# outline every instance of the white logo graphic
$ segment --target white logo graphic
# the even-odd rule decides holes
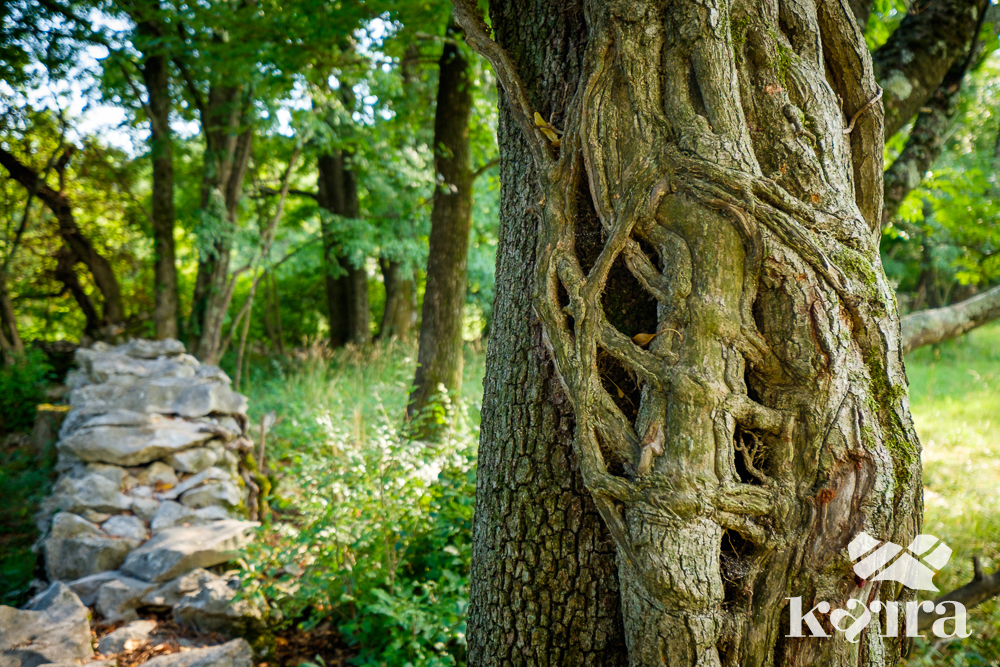
[[[972,634],[966,630],[966,608],[960,602],[946,600],[936,605],[931,601],[910,601],[902,605],[898,602],[873,600],[867,606],[862,600],[850,598],[842,609],[834,608],[828,601],[822,601],[803,614],[801,597],[786,598],[790,603],[790,637],[830,637],[817,615],[828,615],[829,621],[827,627],[844,634],[848,642],[857,643],[861,633],[871,622],[874,614],[886,613],[881,637],[898,637],[902,619],[906,637],[924,636],[919,633],[919,612],[935,613],[940,616],[933,623],[931,632],[938,637],[967,637]],[[890,542],[883,543],[862,531],[847,547],[860,589],[869,581],[893,581],[915,590],[939,591],[932,581],[933,576],[949,561],[953,550],[932,535],[918,535],[906,548]],[[946,621],[954,621],[952,632],[948,632],[945,627]],[[942,616],[949,611],[947,605],[953,605],[954,616]]]
[[[918,535],[905,550],[899,545],[890,542],[886,542],[869,555],[858,561],[860,557],[879,545],[878,541],[862,531],[848,546],[848,551],[852,560],[857,562],[854,566],[854,571],[862,580],[898,582],[912,589],[934,591],[939,591],[932,581],[934,574],[944,566],[950,558],[952,551],[949,547],[932,535]],[[874,577],[870,575],[880,570]]]

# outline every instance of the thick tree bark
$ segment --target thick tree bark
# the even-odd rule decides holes
[[[434,194],[425,291],[422,308],[418,360],[408,411],[411,417],[417,415],[439,395],[442,387],[453,395],[460,392],[463,361],[462,323],[467,284],[467,259],[472,218],[472,179],[470,163],[469,123],[472,106],[472,93],[468,63],[456,44],[450,40],[445,43],[439,63],[440,70],[434,128],[435,169],[438,179]],[[420,434],[424,437],[433,437],[429,422]],[[454,39],[459,32],[449,27],[447,36]]]
[[[489,58],[505,91],[504,128],[516,124],[524,143],[501,137],[505,217],[537,215],[534,252],[503,262],[515,242],[504,236],[499,252],[497,323],[489,344],[513,370],[487,367],[469,630],[471,665],[567,664],[549,638],[564,629],[543,610],[615,601],[615,595],[578,594],[573,581],[553,599],[545,576],[536,589],[535,571],[557,571],[545,550],[566,548],[580,558],[579,525],[567,525],[534,489],[538,468],[579,466],[584,486],[616,544],[617,570],[600,576],[608,589],[620,588],[621,628],[631,665],[895,665],[899,640],[881,640],[879,618],[854,645],[838,632],[828,639],[789,639],[788,597],[801,596],[804,610],[824,601],[907,599],[902,586],[854,580],[846,546],[861,530],[904,545],[918,533],[921,509],[919,444],[909,415],[894,299],[880,264],[877,241],[882,205],[882,113],[869,55],[848,3],[748,2],[732,10],[723,3],[582,0],[583,9],[539,0],[536,12],[496,0],[489,11],[498,46],[470,2],[458,0],[455,11],[471,45]],[[532,312],[537,315],[559,382],[550,400],[575,418],[571,457],[551,430],[523,464],[522,435],[500,429],[540,393],[518,355]],[[577,20],[580,39],[568,52],[553,52],[554,26],[541,22],[544,38],[525,25],[556,13]],[[534,197],[510,200],[505,190],[525,186],[513,164],[536,170]],[[517,311],[504,302],[500,286],[518,277],[521,296],[531,300]],[[617,642],[586,657],[596,664],[615,664],[623,656]],[[528,546],[518,541],[535,530],[555,532]],[[526,618],[533,632],[521,634],[510,616]],[[544,611],[520,609],[510,592]]]
[[[982,14],[990,4],[988,0],[935,0],[922,6],[922,11],[909,13],[886,43],[874,53],[873,58],[877,78],[885,93],[883,101],[885,109],[885,135],[890,138],[910,120],[934,93],[951,67],[968,54],[980,24]]]
[[[394,338],[404,340],[408,339],[415,321],[416,309],[416,292],[413,277],[405,275],[400,262],[380,258],[380,267],[382,272],[386,295],[384,312],[378,336],[379,340],[388,340]]]
[[[15,156],[0,147],[0,162],[13,178],[29,191],[34,193],[50,210],[57,220],[59,233],[65,243],[72,251],[74,258],[86,266],[103,298],[103,311],[102,322],[104,326],[121,324],[124,320],[124,311],[120,287],[111,264],[91,243],[84,235],[76,223],[71,202],[67,195],[61,191],[57,192],[41,180],[36,172],[19,161]]]
[[[901,323],[903,352],[906,353],[926,345],[942,342],[957,337],[975,328],[1000,318],[1000,285],[974,297],[946,307],[930,309],[910,314],[902,318]]]
[[[342,252],[340,242],[333,230],[331,220],[325,219],[321,221],[324,252],[324,264],[331,346],[340,347],[348,343],[362,345],[371,341],[367,274],[364,267],[355,267]],[[356,178],[347,163],[348,156],[341,150],[333,154],[325,154],[318,157],[318,202],[319,206],[334,215],[350,219],[357,218],[359,214],[358,196]]]
[[[501,89],[499,139],[502,183],[495,297],[486,366],[477,477],[468,632],[469,666],[552,666],[621,667],[628,664],[621,610],[614,544],[583,481],[573,447],[574,417],[558,379],[532,301],[540,190],[537,169]],[[581,0],[525,2],[491,2],[490,12],[499,42],[508,51],[530,88],[533,101],[545,102],[544,112],[563,119],[569,95],[581,77],[586,33]]]

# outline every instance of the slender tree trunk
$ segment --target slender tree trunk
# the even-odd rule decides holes
[[[404,340],[408,339],[415,320],[416,296],[414,281],[412,277],[407,277],[402,269],[402,263],[380,258],[380,267],[382,272],[386,295],[385,307],[378,337],[382,340],[388,340],[394,338]]]
[[[215,85],[211,90],[202,112],[202,130],[206,142],[201,193],[201,213],[203,220],[200,232],[201,242],[198,270],[192,304],[191,319],[192,347],[194,355],[206,363],[216,363],[225,318],[228,307],[228,289],[232,236],[237,224],[239,205],[251,153],[253,129],[246,126],[244,90],[240,86]]]
[[[152,203],[151,210],[154,258],[154,288],[155,302],[153,314],[156,335],[158,339],[178,337],[178,295],[174,235],[175,212],[174,203],[174,172],[172,154],[172,134],[169,124],[171,105],[169,86],[168,58],[163,55],[150,55],[143,62],[142,72],[147,92],[151,131],[150,146],[152,161]]]
[[[24,345],[19,333],[15,312],[7,285],[6,275],[0,266],[0,331],[3,335],[10,352],[14,354],[23,354],[25,350]]]
[[[467,259],[471,226],[472,180],[470,165],[469,123],[472,105],[472,94],[468,63],[458,47],[451,41],[446,41],[439,63],[440,72],[434,130],[435,170],[439,177],[434,195],[425,292],[422,309],[418,361],[408,412],[413,417],[434,399],[442,387],[454,394],[460,392],[463,360],[462,351],[462,321],[467,285]],[[459,31],[450,26],[446,34],[452,39],[458,38]],[[420,435],[427,437],[433,435],[428,431]]]
[[[362,345],[370,342],[370,311],[368,293],[367,273],[364,267],[356,268],[342,252],[340,241],[334,231],[332,220],[325,219],[321,221],[324,246],[324,264],[331,346],[338,347],[351,343]],[[321,208],[337,216],[350,219],[357,218],[359,214],[357,186],[355,175],[346,163],[347,157],[342,150],[334,154],[322,154],[318,160],[318,202]]]
[[[504,226],[498,253],[498,290],[484,405],[469,626],[470,665],[622,664],[621,644],[587,647],[567,662],[563,626],[548,610],[613,605],[622,611],[609,637],[624,637],[630,666],[896,665],[900,641],[880,638],[882,619],[875,619],[853,645],[840,632],[827,639],[789,638],[789,598],[798,596],[807,611],[823,600],[840,607],[850,598],[904,601],[910,594],[896,584],[855,580],[846,546],[861,530],[904,545],[918,533],[921,511],[919,444],[909,416],[895,302],[881,267],[877,244],[882,206],[882,114],[868,50],[848,4],[750,0],[733,9],[722,3],[583,0],[575,2],[490,3],[494,43],[472,2],[458,0],[455,11],[471,45],[490,59],[504,90],[500,112]],[[616,565],[597,575],[609,592],[578,590],[578,572],[567,572],[557,600],[535,572],[558,572],[555,554],[594,558],[578,519],[561,513],[535,485],[549,465],[581,474],[560,491],[568,506],[593,502],[616,546]],[[551,407],[573,415],[572,453],[556,435],[564,420],[528,450],[512,427],[545,391]],[[536,316],[556,373],[534,379],[539,357],[517,347]],[[559,30],[563,20],[580,22],[572,40]],[[523,540],[536,531],[550,532],[543,540]]]
[[[282,320],[281,317],[281,305],[276,277],[273,272],[270,274],[271,284],[270,284],[273,309],[274,324],[277,337],[276,341],[278,354],[285,355]]]

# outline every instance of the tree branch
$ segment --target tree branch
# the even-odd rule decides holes
[[[974,563],[976,572],[973,581],[933,600],[935,605],[947,601],[952,601],[960,603],[967,609],[971,608],[1000,594],[1000,569],[989,575],[984,577],[979,569],[978,560]],[[940,615],[935,612],[925,612],[921,610],[919,614],[918,630],[922,631],[931,627],[935,620],[943,616],[954,616],[946,612]]]
[[[196,106],[203,124],[207,121],[205,102],[192,77],[185,64],[178,56],[171,58],[177,67]],[[178,23],[177,28],[182,45],[186,42],[187,38],[186,32],[183,23]]]
[[[537,165],[545,172],[550,171],[555,165],[550,142],[534,123],[534,110],[529,100],[527,89],[509,56],[488,34],[488,28],[475,3],[470,0],[454,0],[454,18],[464,32],[468,44],[490,62],[511,103],[511,110],[523,133]]]
[[[962,83],[967,72],[978,68],[990,53],[982,50],[982,41],[976,37],[966,57],[952,66],[932,96],[918,114],[903,151],[885,173],[882,224],[883,230],[896,215],[901,204],[908,194],[920,184],[924,175],[932,166],[944,150],[944,135],[953,124],[957,115]],[[997,6],[992,5],[980,16],[980,26],[988,19],[991,23],[995,35],[1000,28]]]
[[[1000,318],[1000,285],[978,295],[950,306],[922,311],[905,316],[901,319],[902,341],[902,351],[906,353],[926,345],[945,341],[956,337],[970,330]]]
[[[259,197],[281,195],[282,191],[281,190],[267,187],[259,187],[253,197]],[[309,191],[293,189],[289,189],[287,194],[292,195],[310,198],[318,201],[318,193]]]
[[[498,165],[500,161],[499,158],[494,158],[477,169],[471,173],[471,180],[474,181],[480,176],[494,167]]]
[[[989,0],[933,0],[925,11],[907,15],[886,43],[873,53],[873,62],[879,83],[885,91],[885,136],[890,137],[901,129],[927,101],[938,87],[953,64],[968,53]]]

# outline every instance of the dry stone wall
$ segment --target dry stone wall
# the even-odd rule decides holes
[[[59,478],[36,520],[43,536],[37,545],[50,586],[22,611],[0,606],[0,667],[68,662],[85,665],[94,655],[85,608],[92,608],[100,622],[130,621],[120,632],[123,637],[153,631],[139,616],[140,611],[156,611],[203,632],[228,631],[252,624],[260,615],[246,602],[233,600],[237,582],[219,573],[249,540],[257,523],[246,519],[253,481],[240,465],[240,454],[253,446],[247,436],[246,398],[231,389],[229,378],[219,368],[200,364],[178,341],[134,341],[116,347],[100,343],[76,352],[77,367],[67,378],[70,407],[57,442]],[[232,646],[201,648],[225,656],[226,665],[250,665],[249,648],[231,641]],[[146,664],[196,664],[189,654],[182,662],[171,663],[172,656],[161,656]],[[117,640],[105,642],[105,649],[118,647]]]

